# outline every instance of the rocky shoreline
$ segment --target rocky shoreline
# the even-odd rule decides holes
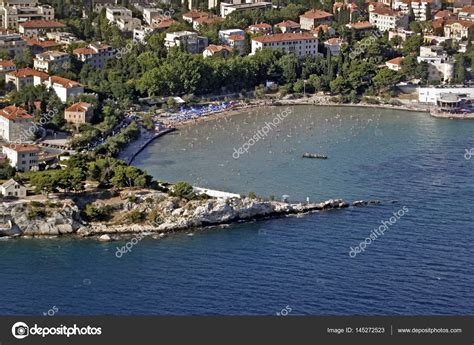
[[[7,237],[49,237],[63,236],[96,237],[102,240],[109,240],[112,235],[146,234],[163,236],[168,233],[215,226],[302,214],[319,211],[380,204],[380,201],[357,201],[350,203],[340,199],[333,199],[317,203],[288,203],[247,198],[190,200],[170,196],[164,193],[152,190],[143,190],[139,191],[122,191],[118,196],[105,200],[98,200],[92,203],[103,206],[105,201],[112,212],[108,221],[88,222],[82,217],[78,203],[70,199],[49,203],[44,217],[31,217],[31,205],[26,201],[18,201],[11,203],[3,203],[0,207],[0,236]],[[130,220],[130,214],[138,215],[140,220]]]

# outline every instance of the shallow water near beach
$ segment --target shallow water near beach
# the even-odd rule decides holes
[[[125,245],[127,239],[109,243],[69,238],[0,240],[0,280],[9,292],[0,295],[0,312],[4,314],[41,315],[56,305],[59,315],[275,315],[290,305],[292,315],[472,315],[474,308],[474,207],[474,159],[464,159],[465,150],[474,147],[474,122],[435,119],[424,113],[358,108],[300,106],[291,109],[291,114],[269,131],[267,136],[249,146],[248,152],[235,159],[231,155],[285,108],[259,108],[226,118],[199,123],[157,140],[139,155],[134,163],[160,180],[189,181],[195,185],[242,194],[253,192],[263,197],[289,195],[291,201],[316,201],[339,197],[351,201],[359,199],[380,199],[383,205],[315,213],[300,217],[283,218],[197,231],[191,237],[185,233],[172,235],[162,240],[144,239],[120,259],[115,257],[116,247]],[[353,259],[349,255],[350,248],[356,246],[404,206],[409,210]],[[328,160],[302,159],[303,152],[327,155]]]

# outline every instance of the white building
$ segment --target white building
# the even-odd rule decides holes
[[[420,49],[420,53],[417,58],[418,62],[427,62],[429,66],[429,73],[428,80],[430,81],[439,80],[445,82],[451,81],[454,76],[454,68],[455,64],[453,59],[440,47],[436,46],[431,46],[425,47],[421,46]]]
[[[107,7],[106,10],[106,18],[110,23],[114,23],[118,26],[121,31],[134,31],[132,30],[141,26],[141,20],[132,17],[132,11],[124,7]]]
[[[0,110],[0,135],[5,141],[10,142],[20,142],[27,141],[31,138],[33,130],[29,130],[33,127],[33,117],[24,109],[20,107],[14,106],[8,106]]]
[[[37,0],[2,0],[0,6],[0,27],[7,29],[18,29],[20,23],[35,20],[45,20],[49,21],[54,19],[54,8],[49,5],[39,5]]]
[[[163,10],[159,8],[144,8],[142,12],[143,17],[145,21],[148,25],[151,25],[152,21],[152,20],[154,17],[159,16],[163,14]]]
[[[4,77],[6,73],[8,73],[12,72],[16,70],[16,65],[14,61],[12,60],[0,60],[0,77]]]
[[[54,68],[61,69],[67,69],[70,63],[70,55],[64,52],[54,51],[48,51],[37,55],[34,59],[34,69],[48,73]]]
[[[343,42],[343,40],[339,38],[331,38],[324,42],[325,47],[330,50],[331,56],[338,56]]]
[[[376,8],[369,13],[369,22],[376,27],[379,31],[395,30],[399,28],[406,29],[408,26],[408,16],[400,11],[395,11],[389,8]]]
[[[264,49],[283,49],[285,52],[294,54],[301,58],[307,55],[312,57],[316,57],[318,53],[318,39],[311,34],[307,33],[284,33],[280,34],[275,34],[256,37],[252,39],[252,46],[251,55],[255,54],[257,50]]]
[[[208,45],[208,41],[207,37],[198,36],[197,32],[185,31],[167,33],[165,39],[165,46],[169,49],[173,47],[181,47],[185,50],[190,53],[202,53]]]
[[[3,146],[3,152],[9,160],[11,166],[17,169],[17,171],[27,172],[38,166],[38,158],[40,150],[37,146],[29,144],[12,144],[7,146]]]
[[[79,83],[75,81],[57,76],[52,76],[47,79],[43,84],[48,88],[52,88],[55,92],[59,99],[64,103],[66,103],[72,99],[84,93],[84,87]]]
[[[66,30],[66,25],[60,22],[56,21],[36,20],[25,22],[19,24],[19,30],[20,34],[27,36],[33,36],[44,35],[50,32],[60,32]]]
[[[1,185],[0,186],[0,191],[1,193],[4,197],[9,196],[13,196],[21,198],[26,197],[27,193],[27,188],[22,184],[18,182],[13,179],[11,179]]]
[[[224,18],[233,12],[238,11],[250,11],[263,10],[272,8],[272,2],[266,2],[255,0],[252,2],[243,2],[242,0],[232,1],[226,1],[220,3],[220,15]]]
[[[334,20],[334,16],[330,13],[321,10],[317,10],[313,9],[306,12],[300,16],[300,23],[301,29],[306,30],[311,30],[323,24],[330,24]]]
[[[219,42],[226,45],[229,45],[229,37],[232,36],[236,35],[241,36],[245,36],[245,34],[244,30],[238,29],[230,29],[226,30],[221,30],[218,32]]]
[[[386,61],[385,65],[390,69],[396,71],[400,71],[402,67],[401,65],[403,58],[404,57],[397,57],[390,60]]]
[[[464,98],[474,98],[474,87],[455,87],[457,86],[449,87],[444,86],[442,87],[420,87],[418,90],[419,98],[419,102],[424,103],[436,104],[439,99],[441,94],[449,93],[458,95]]]
[[[107,59],[114,57],[115,53],[114,49],[110,46],[105,44],[98,43],[96,44],[91,44],[86,47],[74,49],[73,52],[77,59],[97,69],[101,69],[105,67]]]
[[[14,71],[10,72],[6,74],[5,79],[6,84],[10,84],[14,85],[17,91],[21,91],[25,86],[29,86],[33,85],[34,86],[39,85],[48,78],[48,74],[46,73],[29,68],[24,68]]]
[[[474,22],[474,6],[467,6],[458,11],[458,16],[459,20],[471,21]]]

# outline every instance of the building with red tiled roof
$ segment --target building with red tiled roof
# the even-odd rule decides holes
[[[253,34],[271,34],[272,32],[272,27],[270,24],[264,23],[260,23],[258,24],[254,24],[249,26],[246,31]]]
[[[466,6],[458,11],[458,19],[461,20],[470,21],[474,22],[474,6]]]
[[[94,114],[93,109],[93,105],[89,103],[83,102],[78,102],[65,109],[64,118],[66,122],[76,124],[82,124],[90,122]]]
[[[320,34],[322,33],[330,35],[334,35],[336,33],[335,29],[330,26],[326,24],[321,24],[310,31],[311,34],[316,37],[319,38]]]
[[[403,59],[403,57],[397,57],[390,60],[386,61],[386,63],[385,63],[388,68],[395,71],[399,71],[401,68],[401,63]]]
[[[314,57],[318,54],[318,39],[309,33],[281,33],[283,34],[278,34],[259,36],[252,39],[252,55],[261,49],[281,49],[288,53],[291,53],[302,58],[307,55]]]
[[[53,40],[46,40],[42,39],[30,38],[26,36],[23,36],[23,38],[26,42],[26,44],[33,54],[39,54],[48,51],[60,50],[63,46],[63,44],[55,41]]]
[[[5,74],[16,70],[16,65],[14,61],[12,60],[1,60],[0,63],[0,76],[2,76],[2,78]]]
[[[298,23],[290,20],[287,20],[276,24],[275,27],[276,27],[283,33],[287,33],[296,32],[300,31],[301,27],[302,26]]]
[[[36,36],[44,34],[48,32],[52,32],[65,31],[66,25],[62,23],[57,21],[41,20],[33,20],[25,22],[19,24],[19,30],[20,34],[27,36]]]
[[[52,76],[44,83],[46,87],[51,88],[55,91],[56,94],[63,103],[67,103],[71,99],[76,97],[84,93],[84,88],[79,82],[57,76]]]
[[[35,70],[31,68],[23,68],[7,73],[5,79],[6,84],[10,84],[14,85],[17,91],[20,91],[26,86],[34,85],[32,86],[40,85],[44,80],[48,78],[48,74],[40,71]]]
[[[210,44],[203,52],[203,57],[205,58],[214,56],[218,55],[226,58],[232,53],[233,49],[230,47],[222,45],[216,45]]]
[[[199,30],[199,28],[203,25],[208,25],[216,23],[221,23],[225,21],[225,18],[223,18],[211,15],[207,15],[209,16],[204,16],[197,18],[193,21],[193,27],[195,30]]]
[[[0,110],[0,136],[8,142],[23,142],[29,140],[33,134],[28,131],[32,124],[33,117],[23,108],[12,105],[13,106],[8,106]]]
[[[408,16],[401,11],[396,11],[389,8],[376,8],[369,13],[369,22],[375,26],[379,30],[383,32],[388,30],[405,29],[408,27]]]
[[[339,38],[330,38],[324,42],[325,47],[329,50],[332,56],[338,56],[340,52],[341,46],[343,42],[343,40]]]
[[[3,147],[2,151],[6,155],[9,160],[10,165],[18,170],[18,171],[27,172],[38,166],[38,156],[41,151],[38,146],[29,144],[19,143],[13,143]]]
[[[458,20],[453,19],[449,19],[445,21],[444,28],[444,37],[449,38],[460,40],[465,39],[470,39],[474,38],[474,22],[470,21]]]
[[[313,9],[304,13],[300,17],[300,24],[302,29],[307,30],[311,30],[321,24],[330,24],[334,20],[334,16],[330,13],[321,10],[317,10]]]
[[[107,59],[114,57],[115,53],[114,49],[110,46],[105,44],[97,43],[95,44],[91,44],[86,47],[78,48],[73,50],[73,54],[75,55],[77,59],[97,69],[101,69],[105,67]]]

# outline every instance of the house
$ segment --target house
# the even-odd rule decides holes
[[[189,53],[202,53],[208,45],[208,41],[207,37],[199,36],[196,32],[186,31],[181,31],[177,32],[167,33],[165,39],[165,46],[169,49],[173,47],[181,47],[185,49]]]
[[[9,196],[13,196],[21,198],[26,197],[27,193],[27,188],[22,184],[18,182],[13,179],[11,179],[1,185],[0,186],[0,191],[1,193],[4,197]]]
[[[221,56],[225,58],[227,58],[231,53],[232,55],[232,48],[228,47],[229,46],[218,45],[214,45],[210,44],[203,52],[203,57],[205,58],[215,56]]]
[[[41,150],[40,150],[38,146],[29,144],[12,144],[7,146],[3,146],[3,152],[9,160],[12,167],[16,168],[17,171],[26,172],[33,170],[38,167],[38,157]]]
[[[334,20],[334,16],[330,13],[321,10],[317,10],[313,9],[304,13],[300,17],[300,21],[301,29],[306,30],[311,30],[321,24],[330,24]]]
[[[89,123],[94,115],[93,105],[89,103],[83,102],[78,102],[65,109],[64,118],[66,122],[75,124],[79,125],[80,124]]]
[[[33,126],[33,117],[23,108],[12,105],[13,106],[8,106],[0,110],[0,135],[5,141],[10,142],[21,142],[29,140],[32,135],[34,130],[30,130]]]
[[[24,35],[29,37],[34,36],[44,35],[49,32],[56,32],[65,31],[66,25],[62,23],[57,21],[37,20],[33,20],[19,24],[19,32]]]
[[[410,11],[412,11],[415,21],[426,21],[431,15],[432,4],[432,0],[394,0],[392,5],[392,9],[400,11],[406,15],[410,15]]]
[[[20,23],[35,20],[54,20],[54,8],[49,5],[40,5],[37,0],[3,0],[0,4],[0,24],[2,28],[9,29],[18,29]]]
[[[406,29],[408,26],[408,16],[402,12],[393,10],[389,8],[377,8],[369,13],[369,22],[375,26],[379,30],[383,32],[389,30],[395,30],[401,28]]]
[[[467,39],[472,39],[474,32],[474,22],[461,20],[455,20],[449,19],[445,21],[444,30],[444,35],[446,38],[450,38],[458,40]]]
[[[0,51],[5,51],[8,55],[16,57],[18,56],[22,56],[24,51],[26,47],[26,42],[20,35],[16,34],[7,33],[5,34],[0,34]]]
[[[324,42],[325,47],[330,51],[332,57],[333,56],[338,56],[340,51],[343,40],[339,38],[331,38]]]
[[[158,32],[161,32],[169,28],[173,25],[178,23],[177,21],[171,18],[169,18],[165,16],[156,16],[152,18],[150,27]]]
[[[0,77],[3,78],[7,72],[8,73],[9,73],[16,70],[16,65],[14,61],[12,60],[0,60]]]
[[[48,51],[56,50],[60,50],[63,46],[63,44],[55,41],[53,40],[49,40],[42,37],[40,38],[31,38],[24,36],[25,41],[27,46],[31,51],[34,55],[42,53]]]
[[[192,10],[194,11],[187,12],[182,15],[182,19],[187,22],[191,24],[193,24],[195,20],[201,17],[205,17],[210,15],[210,13],[202,12],[203,11]]]
[[[298,32],[301,30],[301,26],[299,23],[289,20],[287,20],[276,24],[275,27],[279,29],[282,33],[289,33]]]
[[[368,21],[364,21],[362,22],[350,23],[345,26],[350,30],[353,31],[356,38],[359,38],[366,34],[372,33],[374,29],[374,26]]]
[[[67,32],[51,32],[46,34],[48,39],[65,45],[70,45],[74,43],[77,44],[85,43],[81,40],[71,33]]]
[[[446,51],[444,51],[442,47],[436,46],[431,46],[425,47],[420,47],[420,52],[417,60],[419,63],[424,62],[428,63],[429,68],[428,69],[428,81],[437,81],[448,82],[453,79],[454,75],[454,69],[455,63],[453,58],[448,55]]]
[[[103,8],[109,8],[116,7],[117,5],[119,0],[93,0],[93,11],[97,13],[99,13],[101,12]]]
[[[160,16],[162,16],[164,12],[163,9],[159,8],[144,8],[142,12],[143,17],[145,21],[148,25],[151,25],[152,21],[152,18]]]
[[[74,49],[73,52],[77,59],[97,69],[103,69],[106,64],[106,60],[112,58],[115,54],[115,50],[110,46],[105,44],[97,43],[95,44],[91,44],[86,47]]]
[[[31,68],[23,68],[18,70],[10,72],[6,74],[5,79],[6,84],[10,83],[15,86],[16,90],[20,91],[26,86],[32,85],[33,86],[39,85],[48,78],[48,74]]]
[[[264,10],[272,8],[272,2],[262,2],[264,1],[249,3],[244,3],[240,1],[237,3],[235,3],[228,1],[220,3],[220,13],[221,17],[225,18],[230,14],[237,11],[238,12],[252,11],[252,12],[260,10]]]
[[[390,60],[386,61],[385,65],[391,70],[398,71],[400,71],[402,66],[401,67],[401,63],[403,59],[403,57],[397,57]]]
[[[64,103],[66,103],[72,99],[84,93],[84,88],[79,82],[57,76],[50,76],[43,84],[48,88],[52,88],[55,92],[59,99]]]
[[[228,40],[230,36],[245,36],[245,32],[243,30],[239,29],[230,29],[226,30],[221,30],[218,32],[219,42],[223,44],[228,45],[229,44],[229,40]]]
[[[209,15],[207,16],[199,17],[193,21],[193,29],[198,30],[199,30],[202,25],[208,25],[221,22],[222,23],[225,19],[223,18],[211,15]]]
[[[70,62],[70,55],[64,52],[54,51],[48,51],[37,55],[34,59],[34,69],[48,73],[54,68],[59,69],[66,69]]]
[[[310,31],[311,34],[316,37],[319,38],[322,33],[330,36],[335,35],[336,32],[335,29],[330,26],[326,24],[322,24],[318,26]]]
[[[251,33],[252,34],[271,34],[272,32],[272,27],[270,24],[264,23],[258,23],[260,24],[255,24],[251,25],[247,28],[247,32]]]
[[[436,12],[434,16],[433,15],[433,20],[445,19],[449,19],[449,18],[453,19],[457,16],[452,12],[448,10],[441,10],[437,12]]]
[[[227,42],[228,40],[228,45],[233,49],[234,49],[240,53],[238,54],[244,54],[246,41],[245,35],[232,35],[228,37]]]
[[[283,34],[278,34],[259,36],[252,39],[252,46],[251,55],[254,55],[259,49],[283,49],[285,52],[294,54],[297,56],[302,58],[308,55],[314,58],[318,53],[318,39],[309,33],[281,33]]]
[[[458,19],[461,20],[474,22],[474,6],[467,6],[458,11]]]
[[[116,24],[119,29],[124,32],[129,31],[134,31],[132,30],[141,26],[141,20],[137,18],[133,18],[132,11],[124,7],[106,7],[106,17],[109,22]]]

